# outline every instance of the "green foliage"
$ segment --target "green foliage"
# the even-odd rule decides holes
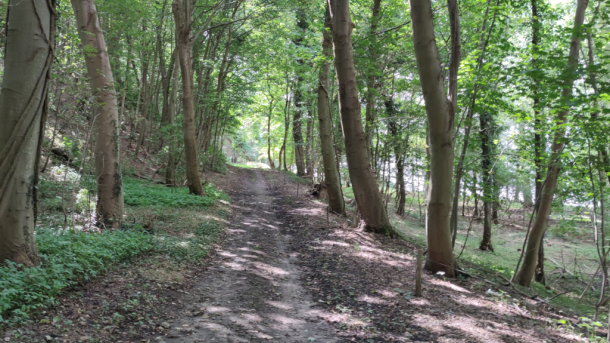
[[[0,268],[0,323],[9,321],[6,315],[12,315],[11,320],[18,320],[27,317],[27,312],[47,306],[56,304],[57,296],[62,290],[95,277],[107,270],[116,263],[130,259],[145,252],[153,247],[152,237],[142,230],[116,231],[106,231],[100,234],[84,233],[74,233],[67,231],[47,229],[37,229],[36,239],[42,262],[38,267],[24,267],[8,261],[6,266]]]
[[[311,180],[306,179],[296,175],[295,173],[288,171],[282,171],[287,175],[287,179],[291,181],[289,182],[304,184],[311,184]]]
[[[43,175],[39,182],[39,192],[40,196],[38,206],[42,212],[63,212],[65,208],[67,213],[89,213],[95,209],[95,195],[97,188],[93,177],[86,175],[80,175],[74,170],[64,165],[51,167],[48,174]]]
[[[124,181],[125,193],[125,202],[134,206],[146,206],[153,207],[155,221],[167,226],[180,221],[180,235],[174,235],[162,230],[154,230],[152,234],[141,229],[143,225],[139,221],[126,226],[130,230],[106,231],[99,233],[88,233],[68,231],[56,229],[37,229],[36,238],[41,260],[40,266],[27,268],[8,261],[5,267],[0,267],[0,325],[27,319],[28,313],[57,303],[57,297],[63,290],[94,278],[119,263],[149,252],[164,255],[180,263],[199,261],[205,257],[222,232],[223,225],[221,220],[229,215],[228,211],[222,208],[215,211],[213,215],[201,215],[198,221],[184,221],[181,217],[174,214],[175,208],[193,208],[213,205],[216,199],[230,201],[229,197],[209,183],[205,185],[206,197],[200,197],[188,194],[187,188],[171,188],[127,177]],[[75,208],[85,206],[89,191],[85,188],[76,193]],[[61,185],[51,181],[45,181],[40,183],[42,189],[52,194],[61,190]],[[58,206],[61,211],[61,199],[51,198],[50,200],[59,200]],[[202,211],[197,208],[197,215]]]
[[[68,136],[64,136],[63,139],[63,143],[65,150],[68,154],[72,162],[78,164],[80,160],[82,154],[79,148],[79,142],[75,139],[72,138]]]
[[[590,318],[584,317],[580,317],[579,322],[575,325],[569,320],[563,319],[559,319],[554,321],[553,323],[556,328],[562,328],[566,331],[571,333],[575,333],[580,332],[579,336],[584,336],[588,342],[606,342],[606,337],[601,337],[597,336],[597,329],[603,328],[603,324],[600,322],[591,320]]]
[[[218,173],[226,174],[227,170],[226,163],[227,165],[228,160],[224,153],[218,148],[214,151],[211,147],[207,154],[203,155],[202,162],[206,168]]]
[[[557,224],[549,227],[549,233],[557,237],[567,238],[577,236],[580,232],[579,228],[578,228],[575,219],[570,219],[568,220],[558,220]]]
[[[134,166],[132,165],[122,165],[121,168],[122,169],[121,172],[123,176],[132,176],[136,174],[136,171]]]
[[[159,253],[163,254],[179,262],[186,262],[184,261],[194,262],[201,261],[208,253],[212,246],[219,238],[223,227],[220,222],[212,220],[200,223],[192,231],[193,234],[187,235],[183,237],[164,235],[157,237],[155,250]]]
[[[194,195],[188,193],[188,189],[183,187],[177,188],[171,188],[142,180],[138,180],[130,178],[125,178],[124,181],[125,204],[133,206],[158,206],[179,208],[183,207],[202,206],[210,206],[214,204],[214,200],[220,198],[220,199],[227,198],[225,194],[218,190],[211,184],[206,184],[204,188],[207,196],[203,197]]]

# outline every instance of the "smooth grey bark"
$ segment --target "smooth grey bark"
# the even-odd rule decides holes
[[[324,58],[320,66],[318,92],[318,115],[321,149],[323,160],[325,182],[327,189],[329,207],[332,212],[343,214],[345,213],[345,205],[336,162],[335,151],[333,143],[333,133],[332,122],[328,92],[329,88],[329,82],[330,66],[332,58],[332,39],[330,31],[330,13],[328,7],[326,11],[322,45],[322,54]]]
[[[0,97],[0,181],[0,266],[7,260],[27,266],[33,266],[39,263],[39,259],[34,236],[34,230],[36,219],[36,201],[39,161],[47,110],[48,92],[55,38],[55,1],[31,0],[11,0],[8,5],[10,9],[7,20],[4,72]]]
[[[351,35],[354,25],[351,20],[349,6],[349,0],[329,0],[331,12],[331,24],[334,46],[335,68],[339,85],[339,100],[342,126],[344,135],[346,155],[349,173],[352,184],[357,205],[365,230],[392,236],[397,236],[389,221],[382,197],[377,186],[377,181],[369,161],[361,116],[361,107],[359,102],[354,63]]]
[[[95,135],[95,144],[94,149],[98,194],[97,208],[98,222],[106,227],[119,228],[124,211],[122,179],[119,157],[119,130],[117,96],[114,87],[113,77],[105,42],[94,1],[90,0],[71,0],[72,6],[75,13],[79,35],[84,51],[84,55],[92,91],[96,97],[97,104],[93,124],[93,131]]]
[[[457,15],[457,4],[452,0],[448,1],[451,25],[452,39],[452,55],[450,63],[449,82],[449,91],[446,95],[443,82],[443,69],[439,59],[434,30],[433,18],[430,0],[410,0],[413,35],[417,64],[424,98],[429,130],[430,174],[427,194],[428,198],[426,218],[426,227],[428,251],[425,269],[435,272],[444,272],[446,277],[452,277],[456,275],[454,258],[453,258],[449,218],[451,207],[451,194],[453,173],[454,151],[453,132],[457,90],[457,67],[459,63],[459,21]]]
[[[558,112],[555,121],[554,137],[547,170],[547,176],[540,195],[538,211],[536,218],[529,235],[522,266],[515,275],[515,281],[520,285],[529,287],[535,272],[540,245],[542,239],[547,228],[556,186],[560,169],[560,158],[565,145],[567,116],[570,108],[565,108]],[[572,96],[574,77],[574,72],[578,65],[579,54],[581,39],[581,28],[583,24],[586,9],[588,5],[588,0],[578,0],[571,40],[564,83],[561,95],[562,100],[566,107]]]
[[[196,195],[205,196],[205,192],[198,171],[198,157],[197,144],[195,134],[195,115],[193,97],[193,74],[191,60],[192,41],[191,38],[192,34],[190,1],[186,0],[174,0],[172,7],[175,20],[176,50],[177,48],[182,80],[183,120],[183,134],[185,147],[184,151],[185,155],[186,173],[189,192]]]

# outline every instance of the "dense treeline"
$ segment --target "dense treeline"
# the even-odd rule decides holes
[[[369,231],[399,237],[396,221],[412,216],[414,198],[420,204],[418,217],[426,223],[427,269],[451,277],[459,275],[457,233],[480,217],[482,234],[479,250],[494,251],[494,235],[515,210],[521,210],[526,238],[511,281],[528,287],[533,279],[544,284],[544,238],[553,216],[584,218],[587,233],[594,238],[604,286],[608,275],[605,211],[610,169],[607,148],[609,10],[606,2],[504,1],[355,0],[307,1],[168,1],[74,0],[67,2],[30,0],[4,2],[2,52],[4,62],[0,115],[0,259],[30,265],[38,264],[34,232],[39,176],[62,162],[96,185],[90,188],[96,200],[95,225],[103,229],[119,228],[123,219],[123,174],[150,178],[159,177],[169,186],[187,186],[192,194],[205,197],[203,171],[223,172],[225,163],[260,162],[271,168],[287,170],[326,186],[330,211],[342,215],[354,197],[356,222]],[[149,162],[157,167],[150,176],[121,167],[124,159]],[[603,293],[596,307],[607,302]]]

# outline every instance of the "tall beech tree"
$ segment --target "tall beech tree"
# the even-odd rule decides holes
[[[576,76],[575,72],[578,65],[581,37],[583,33],[581,29],[584,21],[585,13],[589,0],[578,0],[571,39],[567,64],[563,74],[564,80],[561,93],[562,108],[557,113],[554,124],[553,142],[546,175],[539,200],[537,215],[527,239],[527,244],[524,254],[522,266],[514,276],[515,281],[522,286],[530,286],[536,267],[540,244],[548,225],[554,195],[561,166],[561,157],[566,141],[566,126],[570,107],[569,102],[572,96],[574,81]]]
[[[195,110],[193,98],[193,75],[191,58],[192,50],[192,15],[191,2],[187,0],[174,0],[172,6],[175,22],[175,28],[176,46],[181,73],[182,82],[183,126],[184,148],[186,167],[186,175],[188,184],[189,192],[196,195],[204,196],[205,192],[198,171],[198,152],[195,131],[196,126],[195,119]]]
[[[483,188],[483,236],[480,245],[480,250],[485,251],[493,251],[493,247],[491,241],[492,211],[492,203],[494,198],[493,177],[492,162],[494,131],[494,126],[492,114],[486,111],[479,115],[480,130],[479,134],[481,143],[481,169],[483,176],[482,184]]]
[[[534,118],[534,158],[535,180],[535,189],[536,209],[537,211],[542,190],[544,175],[543,150],[544,150],[542,138],[542,122],[540,110],[539,87],[539,73],[534,73],[532,80],[532,95]],[[540,31],[541,21],[540,14],[538,10],[538,0],[531,0],[532,30],[532,53],[533,57],[531,62],[533,69],[538,67],[538,56],[540,52]],[[540,241],[537,265],[535,273],[535,280],[540,283],[545,284],[544,265],[544,236]]]
[[[333,143],[333,136],[332,119],[330,111],[330,105],[328,96],[330,67],[332,58],[332,39],[330,31],[330,12],[327,5],[325,16],[325,21],[324,30],[322,34],[322,53],[323,59],[320,65],[318,91],[318,116],[321,145],[320,146],[323,160],[325,181],[327,189],[329,207],[332,212],[343,214],[345,211],[345,207],[338,169],[336,163],[335,149]]]
[[[428,251],[425,268],[434,272],[444,272],[446,276],[451,277],[456,275],[453,254],[449,218],[451,207],[451,190],[452,186],[454,150],[453,132],[455,112],[457,101],[457,69],[459,65],[460,55],[459,17],[457,11],[457,3],[453,0],[448,0],[448,6],[451,25],[451,59],[449,65],[449,76],[448,95],[445,91],[443,79],[443,70],[439,57],[434,30],[432,10],[430,0],[410,0],[411,8],[411,17],[416,58],[428,121],[430,161],[430,174],[427,198],[426,231]]]
[[[118,228],[121,222],[124,210],[122,180],[119,158],[118,106],[111,67],[102,29],[99,20],[94,0],[70,0],[75,13],[80,38],[84,53],[91,89],[96,98],[97,104],[93,120],[93,131],[95,135],[95,143],[94,150],[98,197],[97,207],[98,221],[108,227]]]
[[[35,244],[34,230],[36,219],[36,208],[39,161],[48,106],[48,93],[55,42],[55,1],[31,0],[11,0],[8,4],[10,8],[7,20],[4,72],[0,97],[0,181],[0,266],[7,260],[27,266],[32,266],[39,263],[38,251]]]
[[[349,6],[349,0],[329,0],[331,12],[331,29],[333,37],[334,47],[335,66],[339,87],[338,91],[342,126],[344,135],[345,147],[349,173],[353,188],[358,210],[366,230],[391,236],[397,236],[389,221],[382,197],[377,186],[377,180],[370,165],[362,123],[361,112],[355,73],[351,35],[354,25],[351,20]]]
[[[295,162],[297,170],[297,175],[302,176],[306,175],[305,155],[304,146],[304,142],[302,130],[302,120],[305,104],[303,90],[304,76],[302,75],[305,62],[300,56],[297,60],[298,67],[296,71],[297,75],[297,80],[294,91],[294,106],[295,108],[293,116],[292,125],[293,138],[294,144]],[[302,46],[305,38],[306,31],[309,27],[304,9],[297,9],[297,26],[298,30],[297,37],[293,39],[293,43],[297,46]]]

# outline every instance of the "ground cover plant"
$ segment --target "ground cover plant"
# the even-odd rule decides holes
[[[58,295],[67,288],[78,284],[87,282],[119,264],[125,262],[150,250],[153,246],[153,237],[142,229],[121,230],[98,233],[88,233],[67,231],[58,229],[48,229],[38,228],[36,236],[42,263],[38,266],[25,268],[12,263],[0,268],[0,320],[2,324],[12,320],[19,320],[27,317],[27,313],[52,305],[56,304]]]
[[[214,185],[208,183],[204,187],[207,196],[202,197],[189,194],[188,189],[181,187],[180,188],[168,187],[149,181],[129,178],[124,181],[125,204],[131,206],[147,206],[170,207],[209,206],[213,205],[215,199],[226,199],[226,196],[215,188]]]
[[[0,268],[0,325],[12,325],[28,318],[31,313],[38,313],[47,307],[57,305],[57,298],[67,290],[86,283],[117,267],[130,265],[134,259],[159,255],[180,263],[199,262],[208,254],[212,246],[220,237],[224,218],[230,213],[220,208],[214,216],[202,215],[201,211],[205,208],[214,206],[216,200],[223,201],[230,200],[226,194],[209,183],[205,186],[208,197],[191,196],[186,188],[172,188],[149,181],[125,178],[125,202],[127,206],[127,215],[132,221],[126,221],[120,230],[101,230],[97,228],[85,231],[80,227],[76,229],[68,227],[44,228],[57,214],[52,211],[45,216],[35,233],[41,261],[38,266],[26,267],[11,262]],[[180,213],[185,214],[183,208],[192,209],[187,211],[189,216],[196,216],[198,220],[186,221],[193,227],[177,226],[173,223],[181,221]],[[62,187],[46,186],[57,191],[54,195],[60,196]],[[156,228],[150,227],[153,221]]]

